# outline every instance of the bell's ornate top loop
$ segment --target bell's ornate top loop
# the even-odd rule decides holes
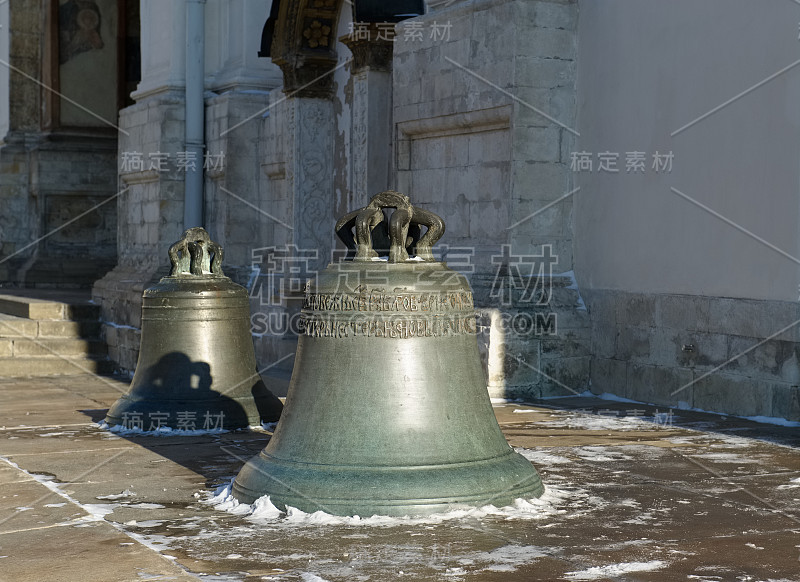
[[[218,243],[211,240],[206,230],[200,227],[194,227],[186,230],[183,234],[182,239],[173,244],[168,251],[172,266],[170,277],[198,276],[209,277],[225,277],[221,267],[224,252],[222,248]]]
[[[351,252],[347,255],[355,261],[369,261],[376,257],[388,255],[388,261],[393,263],[409,260],[409,249],[419,260],[431,262],[435,260],[432,253],[432,246],[444,235],[445,225],[441,217],[424,209],[412,206],[408,197],[397,191],[387,190],[373,196],[366,207],[349,213],[338,220],[335,228],[337,235]],[[387,220],[383,208],[394,208],[395,210]],[[427,226],[427,231],[422,236],[420,226]]]

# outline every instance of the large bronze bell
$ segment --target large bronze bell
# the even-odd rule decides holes
[[[354,260],[330,265],[307,287],[302,314],[304,324],[283,415],[268,446],[244,466],[233,482],[233,496],[247,504],[266,494],[276,506],[343,515],[420,515],[448,510],[461,505],[508,504],[516,498],[540,497],[544,487],[532,464],[509,447],[493,414],[478,353],[472,295],[466,278],[433,259],[431,247],[445,230],[440,217],[411,205],[406,196],[389,190],[375,196],[365,208],[341,218],[336,230],[354,253]],[[380,228],[389,234],[388,260],[382,260],[371,244],[372,229]],[[409,229],[421,224],[428,227],[422,238],[408,236]],[[396,208],[387,222],[382,209]],[[408,249],[417,255],[409,259]]]
[[[235,429],[278,420],[282,410],[281,401],[268,391],[257,371],[250,327],[250,311],[247,291],[224,275],[221,268],[223,249],[200,227],[186,230],[183,238],[170,247],[171,274],[143,293],[141,342],[137,367],[129,391],[115,402],[107,414],[106,422],[132,429],[155,430],[164,427],[176,429]]]

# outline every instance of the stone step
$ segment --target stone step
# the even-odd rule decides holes
[[[90,319],[75,321],[41,320],[38,321],[38,335],[42,338],[99,338],[101,326],[99,319]]]
[[[85,320],[81,321],[59,320],[36,320],[0,313],[0,338],[57,338],[94,339],[100,337],[100,321]]]
[[[65,302],[54,299],[25,296],[18,294],[2,293],[0,297],[0,313],[28,319],[57,320],[97,320],[99,313],[99,307],[86,301]]]
[[[57,375],[77,375],[89,373],[98,374],[109,374],[113,372],[115,365],[111,360],[96,358],[73,358],[39,357],[29,357],[0,358],[0,377],[52,376]]]
[[[17,338],[0,338],[0,358],[5,358],[25,356],[47,356],[56,358],[63,357],[92,356],[104,356],[108,353],[105,343],[99,340],[70,339],[60,338],[37,338],[33,339]]]
[[[23,337],[37,337],[39,332],[39,323],[38,321],[12,315],[0,313],[0,337],[4,338]]]

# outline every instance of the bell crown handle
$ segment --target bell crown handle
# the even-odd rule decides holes
[[[171,246],[168,252],[172,267],[170,277],[200,276],[207,277],[225,277],[221,267],[224,254],[223,248],[217,243],[211,240],[210,236],[206,230],[200,227],[193,227],[184,231],[182,238]]]
[[[353,261],[369,261],[380,255],[373,245],[373,231],[381,224],[384,236],[388,233],[389,244],[388,261],[394,263],[409,260],[408,248],[414,246],[417,258],[424,261],[433,262],[432,246],[441,238],[445,230],[445,224],[441,217],[427,210],[412,206],[408,197],[398,191],[386,190],[375,195],[365,207],[347,214],[337,221],[335,229],[340,239],[354,254]],[[390,208],[395,209],[387,221],[383,211]],[[427,230],[424,235],[419,236],[420,226],[426,226]],[[408,235],[411,228],[415,231],[412,237]]]

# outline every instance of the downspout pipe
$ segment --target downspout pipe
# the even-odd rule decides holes
[[[185,131],[185,149],[187,157],[187,165],[185,179],[184,216],[184,229],[204,225],[204,176],[203,171],[205,147],[204,134],[205,114],[204,92],[205,62],[204,46],[205,24],[205,0],[185,0],[186,10]]]

